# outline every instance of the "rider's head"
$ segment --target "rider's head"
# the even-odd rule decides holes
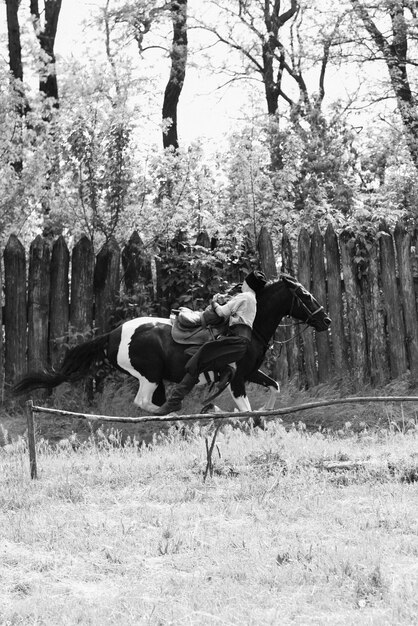
[[[256,294],[257,294],[263,289],[267,282],[267,280],[263,272],[262,272],[256,270],[251,272],[246,276],[242,285],[242,292],[246,291],[251,290]]]

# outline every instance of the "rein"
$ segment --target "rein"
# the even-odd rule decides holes
[[[292,301],[289,313],[288,313],[287,317],[292,317],[295,301],[297,300],[307,314],[307,319],[304,321],[300,321],[289,324],[279,324],[279,327],[285,327],[283,328],[305,325],[304,328],[295,333],[292,337],[282,341],[280,341],[273,339],[272,343],[269,349],[273,349],[275,344],[278,344],[280,347],[278,356],[280,357],[283,346],[295,340],[303,334],[309,327],[309,322],[320,312],[325,309],[321,305],[313,311],[310,310],[302,299],[297,293],[297,288],[291,289],[292,295]],[[264,343],[268,348],[268,343],[264,339]],[[256,334],[260,336],[260,332]]]
[[[308,328],[310,327],[306,324],[304,328],[296,333],[291,337],[285,340],[281,341],[273,339],[273,342],[269,349],[273,349],[275,344],[278,344],[280,347],[278,357],[280,357],[283,346],[284,346],[292,341],[293,341],[302,335]],[[282,327],[292,327],[299,326],[306,323],[304,322],[296,322],[298,323],[282,325]]]

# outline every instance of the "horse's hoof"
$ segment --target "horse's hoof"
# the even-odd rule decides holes
[[[206,414],[214,411],[212,410],[215,409],[215,405],[212,403],[208,403],[210,404],[206,404],[201,408],[200,413],[201,414]]]

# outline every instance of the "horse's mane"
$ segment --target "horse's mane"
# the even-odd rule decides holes
[[[269,279],[266,283],[264,288],[269,287],[282,281],[286,282],[287,278],[287,281],[296,284],[300,284],[298,280],[293,276],[285,272],[280,272],[278,277],[277,278]]]

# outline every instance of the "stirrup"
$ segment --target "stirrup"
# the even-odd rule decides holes
[[[228,376],[225,380],[221,382],[221,380],[213,383],[209,389],[209,393],[204,399],[205,406],[209,404],[224,391],[231,382],[233,378],[235,373],[233,369],[229,367]]]

